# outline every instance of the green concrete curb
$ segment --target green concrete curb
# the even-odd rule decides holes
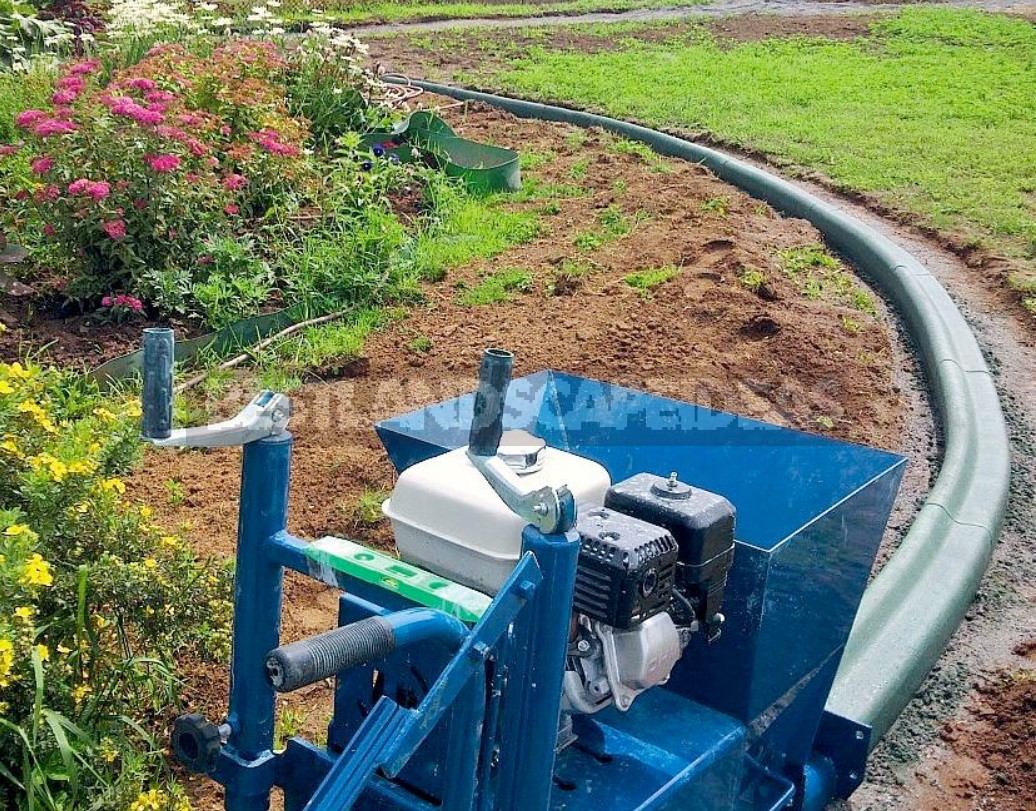
[[[993,379],[972,331],[944,288],[913,256],[876,231],[785,180],[718,151],[655,130],[600,115],[420,81],[411,82],[425,90],[457,99],[486,102],[522,117],[599,127],[651,146],[660,153],[700,163],[724,180],[790,215],[809,220],[822,232],[827,242],[861,269],[899,312],[916,344],[944,433],[945,449],[940,471],[926,501],[899,548],[866,590],[826,707],[829,711],[872,727],[871,747],[885,734],[914,695],[962,621],[987,568],[1007,506],[1010,486],[1010,447],[1007,428]]]

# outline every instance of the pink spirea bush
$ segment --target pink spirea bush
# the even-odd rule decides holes
[[[308,133],[305,123],[289,116],[284,81],[288,67],[283,54],[272,43],[236,40],[201,58],[176,45],[155,46],[142,61],[102,82],[100,64],[93,59],[66,66],[56,81],[51,108],[24,110],[15,117],[36,183],[15,194],[21,217],[47,236],[68,275],[66,290],[73,297],[96,300],[107,290],[133,289],[164,310],[181,309],[185,273],[188,287],[201,244],[239,229],[242,218],[263,216],[278,192],[318,182],[316,174],[302,148]]]

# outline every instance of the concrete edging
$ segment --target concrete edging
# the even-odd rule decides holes
[[[989,564],[1007,506],[1011,467],[1008,431],[992,375],[972,331],[945,289],[914,257],[882,234],[789,182],[720,151],[629,122],[586,112],[422,81],[410,81],[418,88],[457,99],[486,102],[522,117],[599,127],[647,144],[659,153],[701,163],[722,179],[790,215],[809,220],[835,248],[862,269],[898,311],[916,344],[945,438],[945,450],[938,477],[901,545],[866,590],[827,704],[827,710],[873,728],[871,747],[885,734],[914,695],[962,621]]]

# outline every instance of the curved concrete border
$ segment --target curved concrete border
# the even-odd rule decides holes
[[[811,221],[830,244],[866,273],[899,312],[917,345],[944,433],[945,451],[939,475],[906,537],[864,594],[826,709],[873,728],[871,747],[889,730],[931,669],[963,619],[989,563],[1007,505],[1010,485],[1010,449],[1007,428],[992,376],[973,333],[945,289],[915,258],[883,235],[787,181],[716,150],[628,122],[589,113],[416,80],[415,85],[438,94],[495,105],[522,117],[599,127],[652,146],[659,153],[701,163],[724,180],[784,212]]]

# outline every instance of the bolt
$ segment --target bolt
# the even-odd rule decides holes
[[[859,776],[857,772],[854,771],[849,773],[849,778],[851,781],[855,781],[859,779]]]
[[[549,509],[548,505],[544,502],[539,502],[533,506],[532,510],[536,515],[545,516],[549,513]]]
[[[863,741],[865,737],[865,733],[861,730],[857,730],[855,733],[855,738],[859,741]]]
[[[577,650],[581,653],[587,653],[590,649],[591,646],[589,641],[585,639],[580,639],[577,644]]]
[[[531,599],[536,590],[536,586],[532,581],[526,580],[522,580],[518,585],[516,589],[517,595],[526,600]]]
[[[669,476],[666,485],[669,489],[675,489],[678,485],[678,475],[677,471],[672,471]]]
[[[471,660],[475,662],[484,662],[489,658],[490,652],[489,646],[483,642],[475,642],[468,651],[468,655]]]

